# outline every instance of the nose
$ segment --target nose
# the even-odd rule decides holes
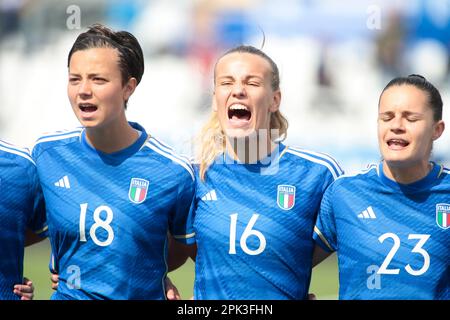
[[[391,123],[391,131],[396,132],[404,132],[405,130],[403,117],[397,115],[391,120],[390,125]]]
[[[243,84],[239,83],[237,83],[233,85],[232,92],[233,97],[244,97],[246,94],[245,88]]]
[[[84,80],[80,82],[78,93],[82,98],[84,97],[88,97],[92,95],[92,92],[90,83],[88,80]]]

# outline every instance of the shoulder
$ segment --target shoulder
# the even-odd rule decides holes
[[[307,164],[312,167],[329,172],[336,180],[343,172],[336,160],[330,156],[324,153],[317,152],[296,147],[286,146],[284,150],[282,151],[282,155],[292,161],[300,163]]]
[[[441,166],[441,170],[439,176],[440,176],[444,179],[450,182],[450,169],[443,166]]]
[[[34,162],[31,157],[30,152],[28,148],[19,147],[2,140],[0,140],[0,147],[1,161],[13,161],[18,164],[24,166],[34,166]]]
[[[49,148],[64,145],[79,140],[83,129],[82,127],[77,127],[77,128],[52,132],[41,135],[36,141],[32,149],[32,154],[34,158]]]
[[[154,137],[150,137],[143,146],[152,153],[156,157],[161,161],[168,165],[177,175],[181,174],[184,176],[189,176],[192,181],[195,180],[194,175],[194,170],[189,159],[185,156],[177,153],[171,147],[164,143]]]
[[[7,142],[0,140],[0,166],[4,171],[7,167],[8,173],[7,171],[8,176],[13,177],[13,179],[17,180],[22,178],[27,179],[31,178],[36,175],[36,167],[35,163],[32,158],[28,149],[16,146]]]
[[[366,168],[355,173],[351,174],[344,174],[340,176],[332,183],[331,188],[336,188],[336,186],[344,186],[354,184],[362,184],[360,183],[366,184],[370,183],[371,179],[374,177],[378,177],[378,172],[379,168],[377,164],[369,164]]]

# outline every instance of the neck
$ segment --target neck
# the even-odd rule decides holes
[[[383,163],[383,172],[385,176],[399,183],[404,184],[409,184],[420,180],[429,174],[433,166],[431,162],[425,161],[419,163],[413,166],[403,167],[390,164],[384,160]]]
[[[86,138],[89,143],[96,149],[101,151],[105,153],[111,153],[119,151],[124,149],[128,147],[132,144],[137,140],[139,136],[138,132],[129,125],[128,122],[124,122],[119,125],[99,128],[86,128]]]
[[[276,145],[275,143],[271,141],[270,137],[261,137],[257,135],[247,136],[248,137],[239,138],[227,137],[226,144],[227,151],[230,156],[234,159],[239,161],[243,163],[252,164],[256,163],[260,160],[266,158],[275,149]]]

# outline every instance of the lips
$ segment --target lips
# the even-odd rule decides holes
[[[228,109],[228,119],[234,121],[238,121],[249,122],[251,118],[252,114],[251,109],[246,106],[242,104],[236,103],[237,104],[232,104]]]
[[[78,105],[81,111],[85,113],[91,113],[95,112],[98,109],[96,105],[88,103],[81,103]]]
[[[397,139],[389,139],[387,140],[387,144],[390,149],[394,149],[395,150],[404,148],[408,146],[409,144],[409,142],[403,139],[399,139],[395,138]]]

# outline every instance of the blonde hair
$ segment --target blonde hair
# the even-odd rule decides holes
[[[204,181],[206,172],[211,164],[213,163],[217,156],[224,153],[226,149],[226,136],[220,125],[217,112],[212,112],[207,122],[203,127],[200,133],[196,139],[196,143],[199,147],[196,154],[196,161],[199,165],[200,180]],[[277,129],[279,134],[275,136],[270,135],[270,139],[275,142],[281,142],[287,137],[288,121],[278,109],[277,111],[271,114],[270,123],[270,129]]]

